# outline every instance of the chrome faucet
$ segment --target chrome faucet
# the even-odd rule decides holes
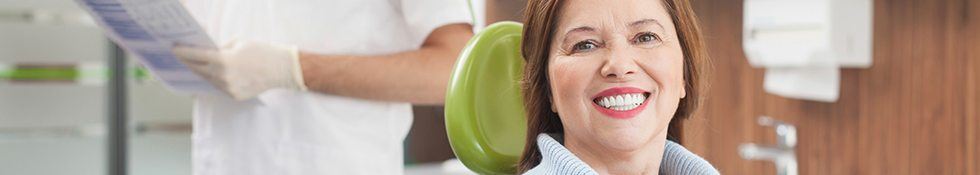
[[[775,128],[777,138],[775,146],[763,146],[752,143],[744,143],[739,146],[739,153],[742,158],[749,160],[764,160],[771,161],[775,164],[777,175],[798,175],[798,165],[795,154],[795,147],[797,143],[797,136],[795,126],[772,118],[767,116],[760,116],[757,120],[758,124],[764,126],[770,126]]]

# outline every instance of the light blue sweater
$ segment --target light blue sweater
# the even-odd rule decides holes
[[[547,134],[539,134],[537,138],[538,148],[542,155],[542,159],[539,165],[524,173],[526,175],[594,175],[598,174],[589,166],[568,150],[560,143]],[[660,166],[660,174],[671,175],[715,175],[720,174],[710,163],[678,144],[668,140],[666,143],[662,160]]]

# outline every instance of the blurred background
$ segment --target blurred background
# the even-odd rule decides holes
[[[872,0],[871,64],[858,68],[840,67],[836,101],[810,100],[777,95],[766,90],[767,69],[751,64],[744,51],[744,2],[740,0],[691,0],[699,17],[714,68],[710,73],[710,94],[699,114],[680,127],[682,144],[711,162],[724,174],[775,174],[779,171],[796,168],[799,174],[980,174],[980,24],[980,2],[973,0]],[[125,166],[128,174],[151,175],[190,174],[191,97],[172,94],[111,43],[89,17],[70,0],[0,0],[0,174],[107,174],[112,164]],[[439,174],[441,166],[452,163],[453,154],[446,137],[442,106],[415,106],[413,127],[405,143],[407,174]],[[487,0],[473,4],[485,24],[501,21],[520,21],[525,0]]]

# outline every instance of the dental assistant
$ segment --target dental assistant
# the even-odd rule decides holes
[[[412,121],[411,104],[442,104],[452,65],[461,49],[472,35],[471,14],[466,0],[319,0],[186,0],[185,4],[213,38],[221,47],[215,51],[177,46],[174,50],[182,62],[228,95],[208,95],[196,97],[193,115],[193,175],[289,174],[403,174],[403,143]]]

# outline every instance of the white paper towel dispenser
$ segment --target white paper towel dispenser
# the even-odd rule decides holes
[[[872,63],[872,0],[746,0],[744,5],[743,38],[743,48],[749,63],[754,67],[766,69],[764,86],[767,92],[791,98],[829,102],[837,101],[839,94],[839,71],[840,67],[851,68],[869,68]]]
[[[786,67],[807,66],[818,61],[816,59],[834,59],[841,67],[856,68],[866,68],[871,66],[872,60],[872,0],[746,0],[744,8],[743,39],[744,51],[753,67]]]

